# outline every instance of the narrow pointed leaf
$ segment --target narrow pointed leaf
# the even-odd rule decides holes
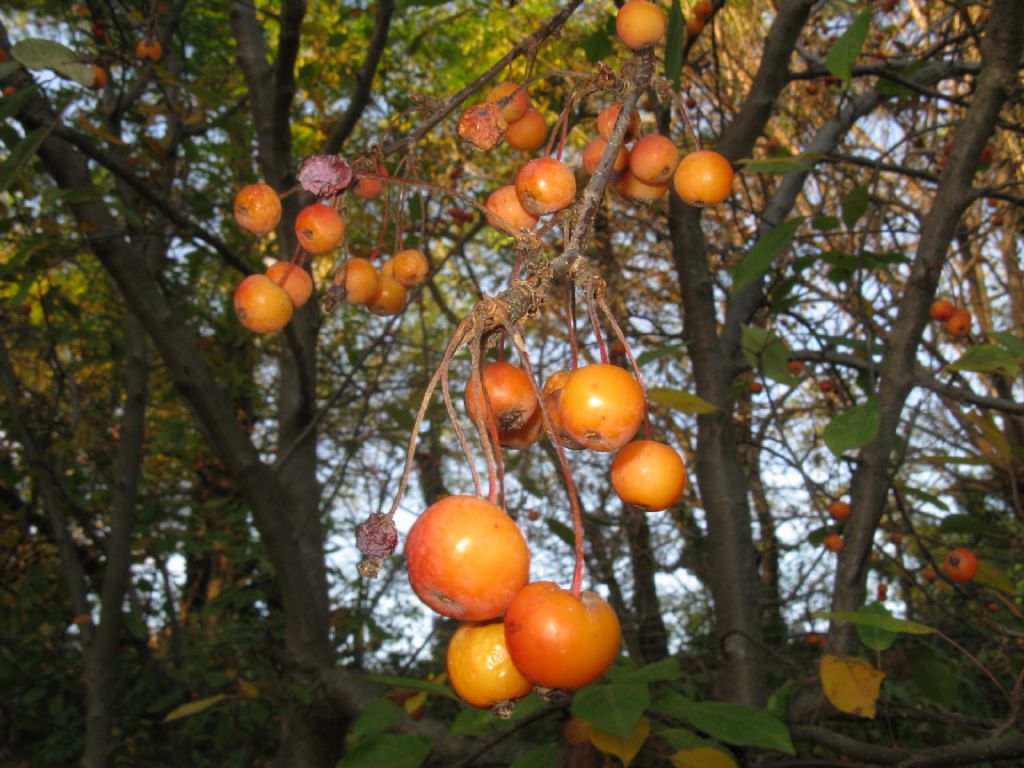
[[[860,624],[874,626],[892,632],[922,635],[934,633],[936,630],[926,625],[916,622],[870,611],[866,611],[862,608],[856,612],[819,612],[812,615],[816,618],[827,619],[835,621],[845,621],[855,624]]]
[[[869,30],[872,16],[870,7],[864,9],[842,35],[838,38],[829,51],[826,60],[826,67],[831,73],[845,82],[849,82],[852,77],[854,66],[866,40]]]
[[[178,707],[173,710],[164,717],[162,722],[166,723],[185,718],[197,714],[222,701],[226,698],[225,694],[219,694],[214,696],[189,702]]]
[[[678,390],[666,388],[653,388],[647,390],[648,399],[660,405],[686,413],[695,414],[703,414],[715,412],[720,409],[696,395]]]
[[[779,255],[789,247],[798,228],[803,221],[803,217],[797,217],[787,221],[764,234],[739,263],[733,266],[730,271],[733,279],[733,290],[738,291],[763,276],[770,268]]]

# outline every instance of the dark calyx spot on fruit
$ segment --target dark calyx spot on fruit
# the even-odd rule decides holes
[[[349,186],[353,178],[353,172],[346,160],[335,155],[314,155],[307,158],[303,163],[298,174],[298,178],[301,185],[306,191],[320,199],[332,197],[337,195]]]
[[[445,606],[456,608],[459,606],[458,602],[445,593],[436,591],[433,594],[434,598],[440,603]]]
[[[521,429],[524,425],[523,412],[521,408],[509,408],[498,414],[497,420],[500,431],[505,432]]]

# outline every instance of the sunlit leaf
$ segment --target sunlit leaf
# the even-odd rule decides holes
[[[886,676],[863,659],[852,657],[839,657],[826,654],[821,659],[819,670],[825,694],[832,705],[842,712],[870,719],[874,719],[881,685]]]
[[[652,388],[647,390],[648,399],[654,403],[686,413],[695,414],[702,414],[711,413],[719,410],[719,408],[696,395],[678,390],[666,388]]]
[[[189,702],[178,707],[173,710],[163,718],[162,722],[166,723],[192,716],[201,712],[213,706],[227,698],[225,694],[218,694],[214,696]]]
[[[603,731],[597,728],[591,728],[588,733],[588,739],[599,750],[604,753],[613,755],[619,758],[625,766],[629,766],[644,744],[650,732],[650,722],[645,718],[636,723],[629,737],[623,737]]]

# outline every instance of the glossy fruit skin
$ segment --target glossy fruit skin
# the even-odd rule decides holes
[[[650,134],[639,139],[634,146],[629,157],[629,167],[638,180],[648,184],[658,184],[667,183],[672,176],[679,161],[679,152],[671,140],[664,136],[656,134]]]
[[[674,175],[674,186],[677,193],[684,202],[699,207],[721,203],[731,194],[733,179],[733,171],[730,163],[722,154],[709,150],[700,150],[684,156],[676,168]]]
[[[530,556],[526,541],[518,527],[501,509],[481,498],[470,496],[452,496],[435,503],[420,515],[407,536],[405,551],[412,588],[424,603],[440,614],[464,621],[485,621],[502,615],[514,596],[528,581]]]
[[[554,688],[577,689],[600,678],[618,655],[621,639],[621,630],[618,619],[608,603],[594,592],[583,592],[579,598],[552,582],[541,581],[527,585],[514,596],[505,613],[505,629],[507,645],[514,664],[527,679],[536,684]]]
[[[844,540],[842,536],[837,534],[830,534],[824,538],[823,543],[826,549],[832,552],[837,553],[841,552],[844,546]]]
[[[560,405],[562,393],[572,374],[569,370],[560,370],[551,374],[545,382],[541,393],[554,429],[557,433],[562,446],[567,449],[576,450],[583,449],[573,438],[566,433],[561,423],[560,410]],[[548,432],[549,438],[553,439]]]
[[[266,234],[274,230],[281,218],[282,208],[280,199],[276,192],[268,185],[263,182],[242,187],[236,195],[233,208],[236,221],[243,229],[258,235]]]
[[[947,321],[945,327],[947,332],[952,336],[958,338],[962,338],[970,335],[972,316],[968,309],[957,309]]]
[[[384,188],[384,182],[377,179],[367,178],[359,178],[356,182],[353,188],[354,193],[359,197],[363,199],[371,199],[376,197],[381,194]],[[379,167],[376,174],[381,175],[386,175],[386,171]]]
[[[695,38],[701,34],[705,26],[705,22],[698,16],[691,16],[687,21],[685,27],[688,38]]]
[[[366,305],[370,303],[376,294],[380,276],[377,270],[369,260],[361,258],[352,258],[343,263],[335,275],[334,280],[335,285],[342,287],[343,299],[350,304]]]
[[[233,301],[235,312],[241,324],[249,330],[258,333],[270,333],[282,329],[291,318],[294,308],[292,301],[286,291],[265,275],[260,274],[246,276],[236,289]]]
[[[291,265],[286,261],[277,261],[265,271],[266,276],[283,288],[290,297],[295,308],[303,306],[311,296],[313,291],[313,285],[311,275],[304,269],[296,265]]]
[[[461,625],[450,640],[447,653],[447,665],[448,677],[457,694],[470,705],[480,708],[488,708],[499,702],[513,700],[527,695],[532,689],[532,685],[513,664],[506,645],[504,624],[499,622],[485,624],[469,623]]]
[[[522,118],[530,107],[530,100],[526,88],[521,88],[519,83],[512,81],[507,81],[492,88],[487,97],[487,101],[498,105],[501,109],[504,117],[508,124],[514,123]],[[505,99],[509,100],[503,103]]]
[[[404,249],[393,256],[384,263],[381,268],[381,274],[393,277],[407,287],[413,287],[423,283],[429,270],[429,264],[424,253],[418,249]]]
[[[622,43],[632,50],[642,50],[660,41],[665,35],[668,23],[667,16],[663,9],[649,0],[630,0],[619,11],[616,17],[616,31]]]
[[[559,417],[563,429],[578,445],[600,452],[608,452],[620,449],[633,438],[642,423],[646,408],[642,387],[625,369],[614,365],[598,363],[582,367],[573,372],[562,391],[559,406]]]
[[[964,547],[952,549],[943,560],[943,570],[946,576],[953,581],[960,582],[967,582],[974,578],[978,570],[979,565],[978,558],[972,550]]]
[[[506,185],[492,192],[487,201],[486,206],[489,212],[496,216],[488,215],[487,220],[494,227],[513,236],[523,229],[531,230],[538,224],[538,219],[527,212],[519,202],[514,185]],[[500,217],[504,224],[496,218]]]
[[[619,450],[612,462],[610,470],[611,484],[622,501],[636,506],[648,512],[664,510],[677,503],[687,485],[687,473],[685,464],[676,450],[667,444],[651,440],[638,440],[629,443]]]
[[[575,176],[570,168],[560,161],[549,157],[541,157],[527,162],[516,175],[515,186],[517,197],[524,210],[532,216],[541,216],[557,212],[569,206],[575,198],[576,192]]]
[[[335,248],[341,242],[345,229],[344,221],[334,209],[320,203],[314,203],[302,209],[296,217],[295,224],[295,232],[300,244],[308,253],[316,255],[325,253]]]
[[[954,315],[956,308],[954,304],[946,299],[938,299],[933,301],[929,308],[929,315],[932,320],[939,322],[946,322]]]
[[[544,116],[537,109],[530,107],[520,119],[508,125],[505,135],[505,140],[510,146],[523,151],[532,152],[544,145],[548,134],[548,127]]]
[[[594,137],[587,145],[583,153],[583,164],[588,173],[594,174],[607,146],[607,140],[602,137]],[[620,146],[612,166],[612,172],[621,172],[630,164],[630,153],[624,146]]]
[[[607,140],[610,136],[621,110],[621,103],[615,102],[598,113],[597,124],[598,131],[601,137]],[[627,127],[625,136],[625,140],[630,140],[638,134],[640,127],[640,122],[639,115],[634,112]]]
[[[828,507],[828,512],[832,517],[838,521],[845,521],[849,516],[851,510],[850,506],[846,501],[837,500],[830,503]]]
[[[524,370],[506,362],[496,361],[482,365],[482,377],[488,400],[500,432],[519,430],[526,425],[538,409],[538,401],[530,379]],[[470,419],[475,422],[483,412],[483,394],[476,377],[471,377],[465,390],[465,406]]]
[[[378,280],[376,291],[367,305],[368,310],[373,314],[379,316],[386,316],[397,315],[405,308],[408,292],[406,286],[396,278],[381,274]]]
[[[664,197],[668,191],[668,184],[648,184],[636,178],[631,169],[627,169],[615,182],[615,190],[630,201],[642,204],[650,204]]]

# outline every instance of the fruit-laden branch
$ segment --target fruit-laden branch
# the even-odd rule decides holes
[[[322,148],[322,154],[337,154],[356,126],[369,102],[375,74],[383,56],[395,7],[394,0],[382,0],[377,5],[374,27],[362,67],[356,74],[356,85],[345,111],[331,128]]]
[[[730,410],[724,406],[719,412],[698,416],[699,459],[696,463],[696,473],[708,520],[708,560],[715,565],[706,573],[715,604],[717,637],[722,638],[724,695],[729,700],[760,706],[764,699],[764,671],[759,648],[761,614],[746,480],[740,460],[738,441]],[[686,205],[677,196],[670,196],[669,228],[682,299],[684,330],[699,397],[723,407],[734,379],[730,356],[718,334],[716,300],[700,222],[700,210]],[[748,155],[771,115],[773,108],[789,77],[786,66],[814,3],[810,0],[789,0],[783,2],[768,34],[759,68],[739,114],[726,129],[716,149],[732,160]]]
[[[876,439],[862,450],[852,481],[852,511],[845,530],[845,546],[839,558],[832,610],[855,611],[865,600],[865,578],[875,530],[883,512],[890,482],[890,457],[895,446],[903,407],[915,383],[916,356],[947,254],[961,216],[974,197],[971,182],[977,170],[984,145],[992,133],[1002,107],[1018,87],[1018,66],[1024,44],[1024,16],[1015,0],[995,0],[982,48],[983,64],[972,102],[961,122],[933,204],[923,221],[921,235],[881,366],[878,394],[882,409],[881,423]],[[859,643],[852,624],[841,624],[829,635],[829,651],[849,654]]]

